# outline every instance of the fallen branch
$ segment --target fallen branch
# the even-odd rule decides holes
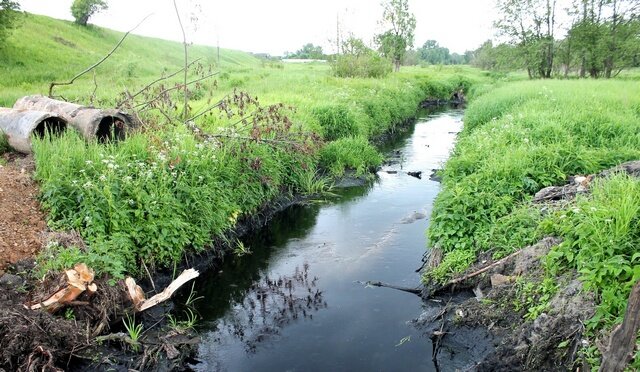
[[[514,257],[522,253],[523,250],[521,249],[499,260],[476,271],[458,278],[453,279],[443,285],[443,288],[449,287],[462,282],[479,275],[483,273],[504,263]]]
[[[144,293],[140,286],[136,285],[134,278],[129,277],[124,281],[130,298],[134,306],[136,312],[141,312],[169,299],[177,289],[178,289],[186,283],[199,276],[199,272],[193,269],[188,269],[183,272],[160,293],[155,295],[149,299],[145,299]]]
[[[86,69],[81,72],[73,77],[70,81],[66,82],[51,82],[49,88],[49,97],[53,97],[53,88],[56,86],[65,85],[69,85],[73,84],[75,80],[94,69],[101,64],[113,54],[119,47],[130,33],[139,27],[146,19],[152,15],[151,13],[145,17],[134,27],[125,33],[118,43],[114,47],[109,53],[100,60]]]
[[[603,362],[598,372],[614,372],[623,371],[633,355],[634,348],[636,344],[636,337],[640,328],[640,280],[633,287],[629,297],[626,311],[623,323],[615,327],[614,331],[612,332],[609,345],[606,351],[603,355]]]
[[[365,284],[372,286],[378,287],[382,287],[394,289],[414,294],[421,295],[422,291],[420,289],[414,288],[410,288],[397,286],[381,282],[380,281],[376,282],[369,281]]]

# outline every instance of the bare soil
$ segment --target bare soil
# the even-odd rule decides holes
[[[24,258],[32,257],[42,248],[46,223],[44,214],[37,199],[38,191],[37,185],[31,177],[35,166],[32,156],[24,156],[11,153],[6,153],[0,159],[0,274],[5,270],[8,264],[12,264]]]

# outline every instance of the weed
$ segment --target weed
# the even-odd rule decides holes
[[[128,313],[125,319],[124,317],[122,321],[124,326],[128,333],[131,343],[132,348],[135,352],[139,352],[139,345],[140,347],[139,341],[143,328],[143,323],[136,324],[135,320],[135,316],[131,318]]]

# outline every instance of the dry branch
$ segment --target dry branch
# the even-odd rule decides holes
[[[142,89],[133,94],[129,94],[127,98],[119,102],[116,106],[118,108],[122,107],[126,101],[130,101],[149,89],[152,86],[156,84],[161,81],[169,79],[175,76],[184,70],[184,66],[183,68],[168,75],[158,78],[144,86]],[[188,64],[187,68],[200,61],[203,58],[199,58],[195,60]]]
[[[125,33],[118,43],[114,47],[109,53],[100,60],[86,69],[81,72],[73,77],[70,81],[66,82],[51,82],[49,88],[49,97],[53,97],[53,88],[56,86],[65,85],[69,85],[73,84],[75,80],[94,69],[101,64],[107,59],[118,49],[125,39],[129,34],[140,26],[146,19],[152,15],[151,13],[145,17],[134,27]]]

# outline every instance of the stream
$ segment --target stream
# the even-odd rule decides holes
[[[336,190],[337,197],[327,202],[289,208],[275,217],[266,227],[242,241],[253,253],[228,259],[219,270],[203,274],[194,285],[199,297],[194,306],[202,317],[198,327],[201,337],[196,363],[189,367],[199,371],[364,371],[417,370],[436,371],[431,358],[432,341],[410,323],[429,305],[413,294],[392,289],[367,286],[366,281],[380,281],[398,286],[416,288],[421,282],[416,272],[425,251],[425,233],[434,200],[441,187],[429,178],[432,169],[441,168],[453,146],[457,134],[462,128],[463,110],[449,109],[435,112],[422,112],[414,125],[383,149],[392,161],[378,172],[376,180],[362,186]],[[423,171],[421,179],[408,175],[407,171]]]

